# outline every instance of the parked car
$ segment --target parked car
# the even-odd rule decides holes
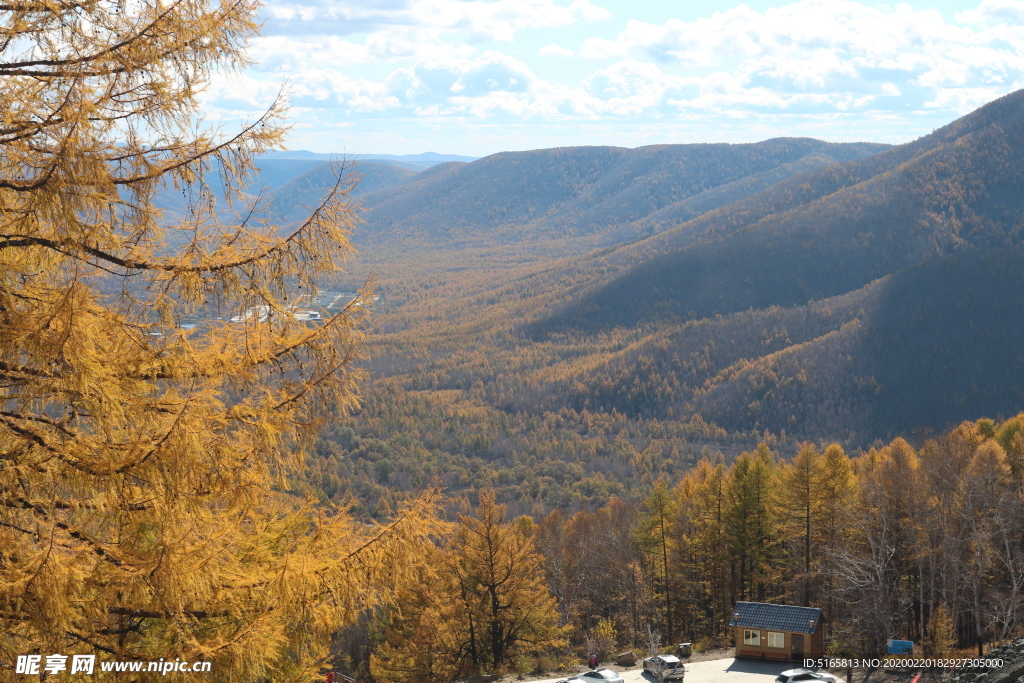
[[[576,676],[566,679],[561,679],[555,683],[624,683],[624,679],[617,673],[609,669],[605,668],[581,673]]]
[[[776,683],[800,683],[804,682],[815,683],[840,683],[836,677],[830,674],[801,668],[782,672],[776,679]]]
[[[671,655],[658,655],[643,660],[643,668],[645,672],[649,672],[653,675],[660,681],[679,681],[683,680],[685,671],[683,663],[678,657]]]

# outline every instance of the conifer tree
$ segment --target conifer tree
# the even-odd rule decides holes
[[[649,495],[644,499],[644,511],[641,517],[639,531],[642,543],[655,560],[655,565],[660,576],[665,608],[665,622],[668,641],[672,641],[674,634],[674,617],[672,607],[672,596],[670,560],[670,527],[676,512],[675,501],[664,479],[658,479]]]
[[[705,577],[702,583],[705,592],[704,605],[704,620],[711,635],[716,638],[727,631],[728,615],[732,608],[733,596],[728,593],[728,539],[726,531],[727,491],[728,475],[724,464],[720,462],[713,466],[706,460],[702,460],[698,467],[703,483],[694,496],[692,518],[695,529],[696,544],[700,551],[699,559]]]
[[[496,504],[493,489],[481,492],[479,505],[474,516],[461,515],[453,543],[454,558],[450,566],[466,585],[472,596],[470,607],[478,614],[480,664],[492,670],[506,663],[515,653],[543,651],[561,642],[563,637],[555,602],[543,582],[542,561],[530,538],[518,533],[517,525],[505,522],[506,506]]]
[[[604,618],[599,620],[597,624],[591,631],[586,643],[586,649],[590,652],[597,656],[599,661],[603,661],[606,656],[610,655],[616,646],[616,635],[614,625],[610,619]]]
[[[821,517],[822,534],[826,546],[830,547],[841,540],[846,525],[844,510],[853,502],[856,481],[849,458],[840,445],[830,443],[820,458],[820,481],[822,502]]]
[[[956,645],[956,639],[954,625],[944,604],[940,604],[933,612],[930,623],[928,649],[930,654],[948,657],[953,653]]]
[[[257,30],[256,0],[92,1],[80,2],[12,0],[0,6],[0,530],[0,666],[9,670],[18,654],[91,654],[118,660],[213,660],[212,681],[299,680],[317,670],[334,628],[384,597],[383,588],[400,581],[417,554],[409,551],[429,532],[422,506],[397,512],[390,528],[369,528],[339,511],[318,510],[287,492],[289,477],[302,468],[305,447],[325,416],[343,414],[356,403],[352,364],[360,331],[352,308],[314,328],[294,318],[296,298],[339,269],[356,215],[346,196],[351,177],[343,169],[330,196],[297,225],[270,225],[239,193],[256,155],[283,142],[284,98],[230,136],[202,123],[196,101],[214,71],[245,66],[245,43]],[[181,192],[188,206],[178,221],[162,215],[153,201],[159,191]],[[225,223],[212,189],[221,182],[240,213],[238,222]],[[187,315],[207,320],[192,332],[178,326]]]
[[[728,614],[731,606],[726,590],[727,558],[723,520],[725,499],[725,466],[721,463],[714,465],[705,457],[686,475],[674,491],[678,512],[673,524],[673,532],[679,569],[680,623],[689,638],[696,639],[698,633],[705,633],[717,637],[723,626],[723,616]]]
[[[839,444],[830,444],[820,457],[820,491],[821,501],[818,512],[817,524],[819,533],[819,569],[823,574],[820,606],[825,607],[827,613],[833,614],[838,612],[836,569],[832,560],[838,550],[843,547],[850,533],[849,512],[856,498],[855,486],[856,482],[849,458]]]
[[[777,545],[780,539],[779,472],[776,456],[764,442],[754,451],[741,454],[729,471],[727,511],[725,517],[733,565],[735,598],[765,601],[778,592],[776,571]]]
[[[482,491],[475,516],[462,515],[442,549],[431,554],[420,580],[409,584],[397,602],[397,609],[390,613],[382,645],[372,659],[371,671],[378,680],[399,683],[417,681],[449,681],[460,675],[485,671],[494,673],[520,655],[538,654],[565,643],[567,628],[561,627],[555,601],[544,584],[542,560],[529,535],[523,535],[524,518],[508,524],[504,519],[506,507],[495,503],[493,491]]]
[[[790,511],[792,525],[802,540],[802,559],[801,596],[802,604],[809,607],[811,596],[812,550],[812,534],[821,504],[821,457],[814,445],[810,443],[804,443],[789,466],[785,468],[784,481],[787,501]]]

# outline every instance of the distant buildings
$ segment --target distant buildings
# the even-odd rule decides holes
[[[288,311],[296,320],[302,322],[322,322],[326,316],[337,314],[349,306],[358,307],[363,303],[355,300],[359,297],[358,292],[322,292],[312,296],[307,295],[300,297],[297,303]],[[227,318],[228,322],[239,324],[249,322],[263,323],[273,318],[273,312],[268,305],[252,306],[239,314]],[[181,319],[179,326],[189,330],[208,320],[200,316],[191,315]],[[376,295],[369,297],[369,301],[377,301],[380,297]]]
[[[230,317],[229,321],[233,323],[254,322],[262,323],[268,321],[273,317],[273,313],[269,306],[258,306],[247,309],[243,314]],[[296,309],[292,309],[288,312],[293,316],[295,320],[305,322],[314,322],[323,320],[322,313],[318,310]]]
[[[331,312],[341,311],[355,300],[358,296],[358,292],[321,292],[312,297],[309,305]]]

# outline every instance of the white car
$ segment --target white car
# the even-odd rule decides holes
[[[840,683],[836,677],[827,673],[821,673],[806,669],[795,669],[782,672],[776,679],[776,683]]]
[[[658,655],[643,660],[643,670],[650,673],[660,681],[679,681],[683,680],[685,672],[684,666],[682,662],[678,657],[671,655]]]
[[[557,683],[624,683],[624,679],[617,673],[609,669],[601,669],[583,672],[573,677],[555,682]]]

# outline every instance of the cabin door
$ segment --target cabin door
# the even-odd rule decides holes
[[[792,648],[792,661],[801,661],[804,657],[804,636],[801,634],[792,634],[791,638]]]

